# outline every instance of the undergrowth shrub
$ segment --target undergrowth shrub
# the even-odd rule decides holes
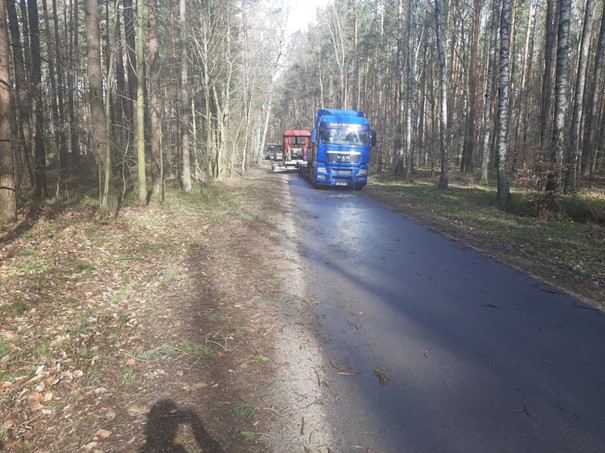
[[[550,192],[532,192],[512,197],[506,208],[507,212],[526,217],[540,218],[548,220],[560,221],[565,220],[581,223],[593,223],[601,225],[605,225],[605,200],[578,195],[568,196]]]
[[[579,196],[571,196],[569,197],[563,197],[560,202],[562,209],[570,220],[583,223],[594,223],[602,225],[605,225],[605,200],[594,198],[590,198]]]

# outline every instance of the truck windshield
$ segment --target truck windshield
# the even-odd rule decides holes
[[[307,141],[309,138],[305,136],[290,136],[289,139],[291,144],[294,145],[305,145]]]
[[[368,130],[359,129],[325,128],[320,130],[320,138],[322,143],[327,144],[343,145],[364,146],[368,144]]]

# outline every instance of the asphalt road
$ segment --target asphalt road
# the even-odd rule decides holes
[[[312,189],[305,180],[296,175],[287,175],[298,223],[308,296],[316,303],[327,378],[326,391],[333,397],[327,410],[336,442],[331,451],[347,452],[605,452],[605,315],[537,280],[385,208],[352,191]]]

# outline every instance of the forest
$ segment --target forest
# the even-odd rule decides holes
[[[288,5],[278,0],[127,0],[1,0],[0,13],[0,223],[14,222],[19,206],[31,199],[70,199],[78,189],[78,180],[94,178],[97,187],[99,212],[115,213],[123,203],[143,205],[162,200],[166,183],[177,185],[183,191],[204,190],[215,182],[243,174],[262,160],[267,143],[279,141],[280,131],[290,128],[311,129],[315,110],[324,107],[365,110],[380,138],[373,155],[371,172],[412,181],[419,170],[435,173],[439,189],[447,190],[450,171],[467,174],[483,185],[497,184],[497,198],[505,204],[513,187],[533,190],[546,200],[593,187],[605,163],[603,128],[605,111],[603,60],[605,37],[605,12],[602,1],[540,0],[332,0],[315,11],[315,20],[303,29],[288,30]]]
[[[326,0],[308,24],[299,24],[284,0],[0,0],[0,414],[0,451],[177,451],[171,440],[157,439],[158,421],[180,418],[179,439],[193,451],[265,452],[281,420],[294,427],[303,412],[280,411],[287,401],[274,385],[283,362],[276,359],[274,344],[284,325],[297,325],[294,347],[311,336],[302,331],[316,302],[293,295],[280,276],[298,263],[275,251],[282,243],[296,246],[282,229],[288,213],[279,194],[286,178],[272,177],[263,161],[268,145],[278,143],[284,129],[310,129],[320,107],[364,110],[379,138],[372,152],[369,184],[359,196],[368,197],[551,284],[558,294],[560,288],[595,303],[577,308],[602,311],[604,286],[605,152],[604,0]],[[590,212],[582,222],[555,212],[565,201]],[[478,310],[501,312],[489,299]],[[312,399],[294,395],[306,409]]]

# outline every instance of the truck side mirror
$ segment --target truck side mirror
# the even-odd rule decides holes
[[[376,132],[377,131],[373,130],[371,132],[371,145],[372,147],[376,146],[377,142]]]
[[[311,141],[312,143],[316,143],[317,133],[315,128],[313,128],[311,134]]]

